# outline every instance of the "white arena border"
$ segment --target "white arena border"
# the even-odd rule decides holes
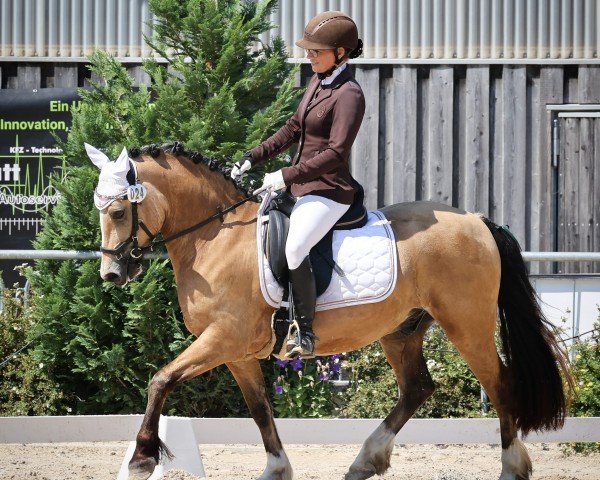
[[[105,415],[101,416],[52,416],[30,417],[0,417],[0,443],[35,443],[133,441],[142,422],[143,415]],[[395,439],[397,444],[500,444],[499,422],[497,418],[481,419],[410,419]],[[276,419],[276,424],[283,444],[362,444],[380,423],[380,419]],[[175,430],[190,422],[198,444],[262,444],[258,428],[251,418],[201,418],[163,417]],[[563,429],[551,432],[531,433],[525,440],[530,443],[571,442],[600,442],[600,417],[568,417]]]

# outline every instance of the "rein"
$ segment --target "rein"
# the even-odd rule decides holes
[[[124,251],[129,244],[133,244],[132,248],[127,259],[131,258],[134,262],[138,263],[142,261],[144,253],[152,250],[155,245],[165,244],[199,229],[217,219],[220,219],[223,223],[223,218],[225,214],[235,210],[238,207],[256,197],[257,193],[255,193],[224,209],[218,207],[216,213],[196,224],[185,229],[158,242],[153,242],[157,234],[152,234],[143,221],[139,219],[137,210],[138,202],[131,202],[132,210],[132,229],[130,237],[118,245],[114,249],[100,248],[101,252],[112,255],[118,260],[125,258]],[[151,242],[147,247],[139,247],[137,234],[140,226],[149,237]]]
[[[173,235],[156,243],[157,244],[161,244],[166,243],[181,237],[194,231],[199,229],[217,219],[220,219],[223,223],[223,217],[225,214],[235,210],[238,207],[252,199],[256,197],[256,194],[253,194],[230,206],[223,210],[219,207],[217,207],[217,212],[204,220]]]

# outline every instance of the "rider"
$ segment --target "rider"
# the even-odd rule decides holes
[[[315,338],[312,329],[316,300],[316,287],[308,253],[336,223],[349,208],[360,186],[351,175],[348,162],[351,148],[361,124],[365,108],[364,96],[347,63],[348,59],[357,57],[363,52],[356,25],[350,17],[340,11],[327,11],[316,16],[306,26],[303,37],[295,44],[305,49],[314,74],[295,113],[279,131],[244,155],[234,166],[231,175],[235,180],[252,167],[284,151],[295,143],[299,144],[292,165],[265,176],[262,188],[277,190],[287,187],[297,199],[290,218],[290,225],[285,251],[289,272],[293,309],[298,327],[286,345],[286,358],[314,356]]]

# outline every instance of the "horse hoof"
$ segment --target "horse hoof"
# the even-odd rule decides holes
[[[273,471],[267,471],[263,472],[261,476],[256,479],[259,480],[293,480],[294,476],[291,467],[287,468],[283,468]]]
[[[149,457],[129,464],[128,471],[128,480],[145,480],[149,478],[152,474],[157,464],[154,458]]]

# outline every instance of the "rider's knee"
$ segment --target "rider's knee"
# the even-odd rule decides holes
[[[302,262],[307,254],[304,246],[301,242],[297,242],[292,240],[288,238],[285,251],[287,263],[289,268],[293,270],[299,267]]]

